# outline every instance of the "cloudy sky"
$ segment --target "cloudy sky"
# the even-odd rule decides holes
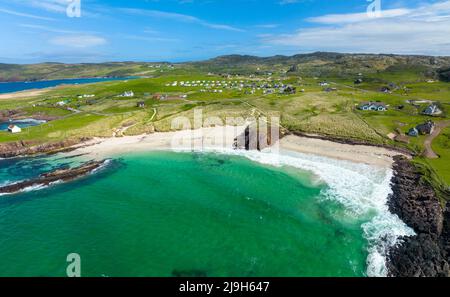
[[[66,0],[0,0],[0,63],[30,63],[47,61],[62,62],[144,61],[182,61],[199,60],[226,54],[244,54],[266,56],[279,54],[287,55],[317,51],[443,55],[450,55],[450,0],[284,0]],[[81,2],[81,17],[77,17],[77,1]],[[381,11],[375,10],[380,2]],[[367,12],[369,6],[374,9]]]

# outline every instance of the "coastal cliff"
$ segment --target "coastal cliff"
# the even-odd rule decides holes
[[[389,198],[388,204],[391,212],[396,214],[409,226],[413,228],[417,236],[403,238],[401,243],[389,251],[388,260],[389,275],[396,277],[450,277],[450,201],[443,209],[436,192],[432,185],[428,182],[414,165],[404,157],[399,156],[394,158],[394,168],[395,174],[392,180],[393,193]]]

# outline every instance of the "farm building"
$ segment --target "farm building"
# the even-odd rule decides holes
[[[153,99],[158,100],[166,100],[168,96],[166,95],[159,94],[155,94],[153,97]]]
[[[408,131],[408,133],[407,134],[412,137],[416,137],[419,136],[419,132],[416,127],[412,128]]]
[[[134,97],[134,92],[132,91],[127,91],[125,92],[118,96],[121,97]]]
[[[431,121],[426,121],[428,122],[415,126],[417,127],[411,128],[407,134],[412,137],[416,137],[420,135],[428,135],[433,133],[435,129],[435,123]]]
[[[435,123],[431,121],[427,121],[426,123],[419,125],[416,128],[420,134],[424,135],[431,134],[434,132],[435,127]]]
[[[383,87],[380,89],[381,92],[386,93],[391,93],[391,88],[389,87],[385,87],[387,86]]]
[[[296,87],[291,86],[288,86],[280,88],[279,92],[282,94],[295,94],[296,92]]]

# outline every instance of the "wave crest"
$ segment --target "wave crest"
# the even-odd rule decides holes
[[[288,166],[311,172],[328,186],[323,193],[324,199],[330,199],[338,202],[344,206],[350,217],[361,219],[371,218],[368,222],[361,225],[364,237],[368,241],[367,276],[374,277],[384,277],[388,275],[388,271],[386,263],[388,249],[399,243],[401,237],[415,235],[414,231],[409,227],[396,215],[390,212],[387,204],[389,195],[392,194],[391,181],[394,172],[390,169],[313,155],[284,151],[280,154],[274,154],[266,152],[225,150],[211,150],[215,152],[242,156],[259,163],[278,167],[283,166]]]

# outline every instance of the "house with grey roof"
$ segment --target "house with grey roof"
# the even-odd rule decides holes
[[[359,105],[358,109],[365,111],[385,111],[388,109],[386,104],[385,104],[381,102],[364,102]]]
[[[438,116],[442,114],[442,110],[435,104],[431,104],[422,112],[424,115],[433,116]]]

